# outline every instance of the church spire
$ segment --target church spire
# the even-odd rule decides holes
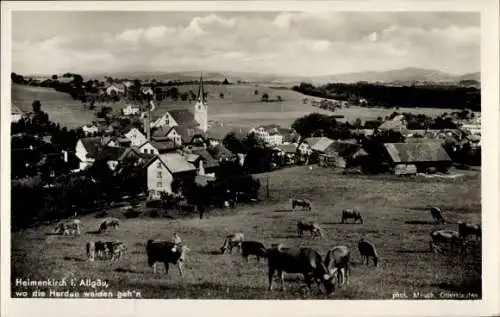
[[[205,94],[203,85],[203,81],[202,74],[200,74],[200,78],[199,89],[197,99],[198,103],[199,102],[205,103],[206,102],[205,98]]]

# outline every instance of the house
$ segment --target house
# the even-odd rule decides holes
[[[111,85],[107,86],[105,90],[107,95],[111,96],[114,95],[123,95],[125,92],[125,87],[123,84],[119,83],[112,83]]]
[[[284,144],[278,145],[273,148],[275,151],[276,155],[278,159],[281,163],[281,165],[290,165],[295,164],[296,160],[297,150],[297,144],[289,143],[291,144]]]
[[[222,143],[217,144],[217,145],[208,147],[207,150],[215,160],[216,160],[220,163],[225,162],[229,162],[237,160],[238,157],[224,146]]]
[[[128,147],[131,145],[131,141],[127,138],[122,137],[110,136],[103,136],[101,139],[101,143],[103,146],[114,147]]]
[[[194,113],[187,109],[174,109],[166,111],[162,109],[155,109],[150,114],[151,118],[145,117],[145,126],[149,126],[151,128],[156,128],[168,126],[173,127],[181,125],[191,128],[198,127],[201,131],[206,132],[208,127],[208,112],[202,78],[200,76],[200,82],[198,96],[196,103],[194,105]],[[151,120],[152,121],[148,124],[147,120]]]
[[[124,134],[125,137],[130,140],[131,144],[131,146],[138,147],[142,145],[147,141],[146,137],[139,129],[135,128],[131,128],[128,132]]]
[[[328,167],[326,166],[345,168],[352,159],[355,154],[360,155],[359,150],[360,152],[361,146],[354,140],[346,140],[342,141],[333,141],[323,152],[319,157],[319,162],[320,166]]]
[[[143,87],[141,90],[142,94],[147,95],[152,95],[150,96],[154,95],[154,93],[151,87]]]
[[[279,145],[283,143],[283,137],[278,130],[280,126],[275,124],[271,124],[269,125],[263,125],[249,130],[249,134],[253,133],[256,137],[256,138],[261,140],[265,143],[269,145],[274,146]]]
[[[140,108],[139,107],[135,107],[131,105],[128,105],[128,106],[121,109],[122,114],[126,116],[135,115],[139,113],[140,112]]]
[[[162,193],[171,194],[178,193],[183,181],[189,182],[194,181],[197,173],[197,169],[192,164],[188,162],[184,156],[178,153],[166,153],[158,156],[146,164],[147,172],[147,185],[150,199],[157,199],[161,198]]]
[[[17,122],[21,120],[23,116],[23,112],[16,106],[12,105],[11,110],[11,122],[13,123]]]
[[[166,138],[174,140],[177,144],[182,145],[180,144],[188,145],[194,143],[204,144],[205,140],[203,131],[195,127],[188,125],[178,125],[174,126],[163,126],[154,130],[153,129],[152,139],[161,138]]]
[[[460,126],[460,129],[468,134],[477,135],[481,135],[481,124],[475,123],[465,123]]]
[[[147,141],[145,143],[138,147],[138,151],[141,153],[157,155],[168,152],[174,151],[182,146],[174,141],[175,140],[164,138],[166,139],[155,139]]]
[[[215,176],[215,173],[219,166],[219,162],[204,148],[198,148],[196,149],[192,149],[187,155],[188,161],[194,165],[198,170],[198,175],[202,175]]]
[[[100,150],[102,146],[100,137],[93,137],[91,138],[83,138],[78,140],[75,149],[75,156],[80,160],[79,166],[79,170],[83,170],[87,168],[92,165],[97,157]]]
[[[85,135],[91,135],[95,134],[99,132],[99,128],[94,124],[87,124],[82,127],[82,129]]]
[[[383,122],[377,129],[377,130],[382,131],[392,131],[399,132],[404,135],[408,134],[408,130],[406,127],[407,123],[403,115],[398,115],[393,118],[393,119]]]
[[[305,139],[301,142],[301,143],[298,148],[300,153],[305,154],[310,154],[314,152],[321,154],[325,152],[325,151],[334,141],[326,137],[310,137]]]
[[[387,143],[383,145],[388,155],[390,165],[393,170],[404,169],[404,165],[415,165],[416,169],[419,171],[425,172],[430,167],[445,171],[451,166],[452,161],[440,143],[434,142],[423,142],[419,143]]]

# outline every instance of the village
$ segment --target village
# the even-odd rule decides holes
[[[247,131],[224,129],[222,123],[210,121],[210,108],[207,102],[203,79],[199,78],[197,95],[192,94],[192,109],[169,109],[168,101],[158,108],[156,102],[165,98],[160,90],[151,85],[151,81],[136,83],[118,80],[102,87],[99,94],[112,98],[128,99],[127,89],[134,85],[140,85],[141,102],[132,101],[117,114],[112,115],[107,112],[80,128],[80,136],[72,149],[61,151],[60,156],[65,163],[72,162],[71,173],[85,173],[95,162],[104,161],[112,173],[120,173],[125,165],[131,162],[145,171],[143,181],[148,199],[159,199],[164,195],[181,195],[179,182],[194,182],[201,185],[214,180],[221,165],[234,163],[242,168],[259,165],[252,171],[263,172],[294,165],[317,164],[321,167],[339,169],[347,173],[373,172],[373,166],[378,165],[378,172],[387,172],[400,175],[447,173],[453,165],[465,166],[468,157],[480,157],[481,117],[465,111],[447,114],[447,118],[456,128],[439,129],[427,127],[423,129],[409,129],[408,116],[396,113],[379,121],[347,123],[348,135],[333,139],[319,127],[307,135],[301,134],[292,128],[271,124],[256,126]],[[24,113],[13,105],[12,123],[33,122],[33,113]],[[320,102],[312,100],[312,106],[326,108],[345,107],[347,103],[324,100]],[[50,134],[40,138],[45,142],[51,143]],[[23,133],[15,133],[11,138],[18,138]],[[261,152],[249,151],[258,147]],[[49,171],[50,175],[55,176],[54,171]],[[47,161],[42,155],[41,160]],[[246,159],[253,161],[245,163]]]

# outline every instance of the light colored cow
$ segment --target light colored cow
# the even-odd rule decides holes
[[[221,254],[223,254],[227,251],[232,254],[232,248],[237,247],[240,251],[241,254],[241,247],[242,243],[244,240],[244,234],[240,232],[238,232],[233,234],[227,235],[221,248]]]

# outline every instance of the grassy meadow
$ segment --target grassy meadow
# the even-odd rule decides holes
[[[389,175],[382,176],[344,175],[333,170],[313,166],[312,171],[307,167],[295,167],[260,175],[263,201],[255,206],[241,205],[234,211],[213,210],[201,221],[196,215],[189,217],[152,218],[145,216],[133,219],[122,218],[119,209],[108,212],[123,219],[119,230],[98,236],[86,232],[96,230],[100,220],[91,215],[82,217],[82,235],[78,237],[64,237],[45,234],[52,231],[53,226],[42,226],[11,233],[11,278],[29,278],[33,280],[52,278],[107,280],[110,288],[96,290],[111,291],[116,298],[117,292],[132,291],[140,292],[142,298],[237,299],[325,299],[314,286],[312,292],[307,291],[298,277],[287,276],[286,290],[280,293],[277,281],[273,291],[267,291],[267,267],[265,259],[258,263],[252,255],[247,264],[235,250],[233,255],[218,255],[225,235],[242,230],[247,240],[262,241],[266,246],[281,242],[291,246],[309,246],[317,249],[323,257],[329,248],[339,245],[347,245],[352,251],[351,259],[353,263],[350,285],[344,289],[337,289],[327,299],[391,299],[394,292],[406,292],[410,297],[413,291],[422,293],[433,292],[437,296],[440,292],[473,291],[473,286],[480,293],[480,286],[469,283],[482,275],[473,268],[480,267],[481,255],[469,255],[436,254],[429,251],[429,233],[436,228],[456,229],[458,220],[480,223],[481,209],[480,171],[456,171],[465,175],[454,179],[400,178]],[[158,265],[160,274],[154,275],[146,261],[145,244],[148,239],[169,239],[175,230],[191,249],[185,262],[184,279],[180,278],[177,268],[172,266],[168,275],[164,275],[163,266]],[[98,261],[91,263],[86,261],[85,243],[92,239],[118,239],[128,244],[128,253],[117,263]],[[378,267],[362,265],[356,242],[365,235],[377,248],[381,259]],[[309,237],[298,238],[296,231],[296,223],[300,218],[318,221],[326,233],[325,239]],[[339,224],[341,209],[356,206],[361,210],[365,219],[365,224]],[[288,200],[293,196],[312,199],[313,211],[292,211]],[[439,206],[448,222],[444,225],[434,225],[428,208],[433,205]],[[266,181],[269,176],[269,198],[266,198]],[[85,286],[76,288],[82,292],[92,290]],[[12,289],[19,292],[23,288]]]
[[[233,85],[206,85],[204,89],[208,92],[209,120],[222,122],[226,125],[235,127],[248,128],[263,124],[279,124],[284,127],[290,126],[297,118],[312,112],[327,114],[333,113],[319,108],[313,107],[309,104],[303,104],[303,98],[320,100],[320,98],[310,97],[288,89],[275,89],[266,85],[237,84]],[[50,88],[16,85],[12,85],[12,102],[25,111],[30,111],[33,100],[40,100],[42,104],[42,110],[48,113],[51,120],[72,128],[81,126],[95,120],[94,110],[84,110],[81,102],[75,101],[67,94],[56,91]],[[371,120],[389,115],[397,109],[351,107],[338,110],[334,113],[345,116],[344,120],[353,121],[359,118],[364,121]],[[169,99],[161,102],[158,107],[166,110],[170,109],[187,108],[192,110],[193,103],[188,101],[173,101]],[[452,112],[452,109],[417,108],[401,108],[396,111],[419,113],[435,116],[445,112]],[[117,115],[126,104],[123,100],[115,103],[96,103],[96,111],[102,106],[111,106]],[[198,85],[182,85],[178,87],[181,93],[191,90],[197,94]],[[262,93],[268,93],[271,100],[281,96],[284,101],[278,102],[261,102]]]

